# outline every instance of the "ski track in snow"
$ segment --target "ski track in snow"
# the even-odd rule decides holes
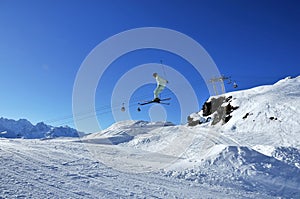
[[[202,198],[215,198],[215,196],[233,198],[236,196],[253,198],[258,194],[249,192],[228,189],[217,186],[210,186],[206,185],[164,176],[159,173],[142,173],[138,174],[121,172],[113,169],[104,165],[90,157],[90,153],[86,149],[84,144],[63,140],[12,140],[0,139],[0,152],[1,159],[0,168],[1,181],[0,190],[0,197],[5,198]]]

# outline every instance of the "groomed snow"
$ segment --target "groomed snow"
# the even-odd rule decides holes
[[[266,194],[262,193],[255,193],[245,190],[239,190],[207,183],[202,184],[175,177],[167,176],[167,174],[158,172],[143,173],[125,172],[119,171],[96,160],[87,149],[85,145],[75,140],[56,139],[54,140],[20,140],[0,139],[0,158],[1,156],[0,169],[1,180],[0,187],[0,198],[200,198],[220,198],[224,197],[231,198],[238,197],[243,198],[247,197],[254,198],[258,196],[268,198]],[[110,149],[103,146],[103,151]]]

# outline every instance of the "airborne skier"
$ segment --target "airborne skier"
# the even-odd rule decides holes
[[[157,85],[156,89],[154,91],[154,97],[153,101],[156,102],[160,102],[159,95],[163,90],[168,82],[168,81],[159,76],[157,73],[153,73],[153,77],[156,79]]]
[[[143,105],[145,105],[153,103],[158,103],[168,105],[171,103],[165,102],[163,101],[167,101],[171,99],[171,98],[160,99],[159,96],[159,95],[163,90],[166,86],[166,85],[168,82],[168,81],[159,76],[157,73],[153,73],[153,77],[156,79],[157,85],[156,89],[154,91],[154,99],[149,101],[146,101],[142,103],[137,103],[142,106]],[[140,108],[138,108],[138,111],[140,111]]]

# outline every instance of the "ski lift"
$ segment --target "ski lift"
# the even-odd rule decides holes
[[[233,88],[237,88],[238,86],[236,82],[233,83]]]
[[[233,88],[237,88],[238,86],[236,82],[231,79],[231,77],[228,77],[228,84],[232,84],[233,86]]]
[[[232,81],[229,76],[229,82],[228,80],[227,84],[231,84],[232,82]]]
[[[125,112],[125,110],[124,103],[122,103],[121,111],[124,112]]]

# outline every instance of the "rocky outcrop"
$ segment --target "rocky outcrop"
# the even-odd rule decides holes
[[[211,121],[211,125],[215,125],[221,121],[223,125],[224,124],[228,122],[232,116],[230,115],[234,110],[238,108],[231,105],[232,97],[232,96],[227,97],[223,96],[221,96],[217,98],[211,98],[203,104],[202,109],[198,114],[198,116],[192,115],[188,116],[188,124],[189,126],[193,126],[210,121]]]

